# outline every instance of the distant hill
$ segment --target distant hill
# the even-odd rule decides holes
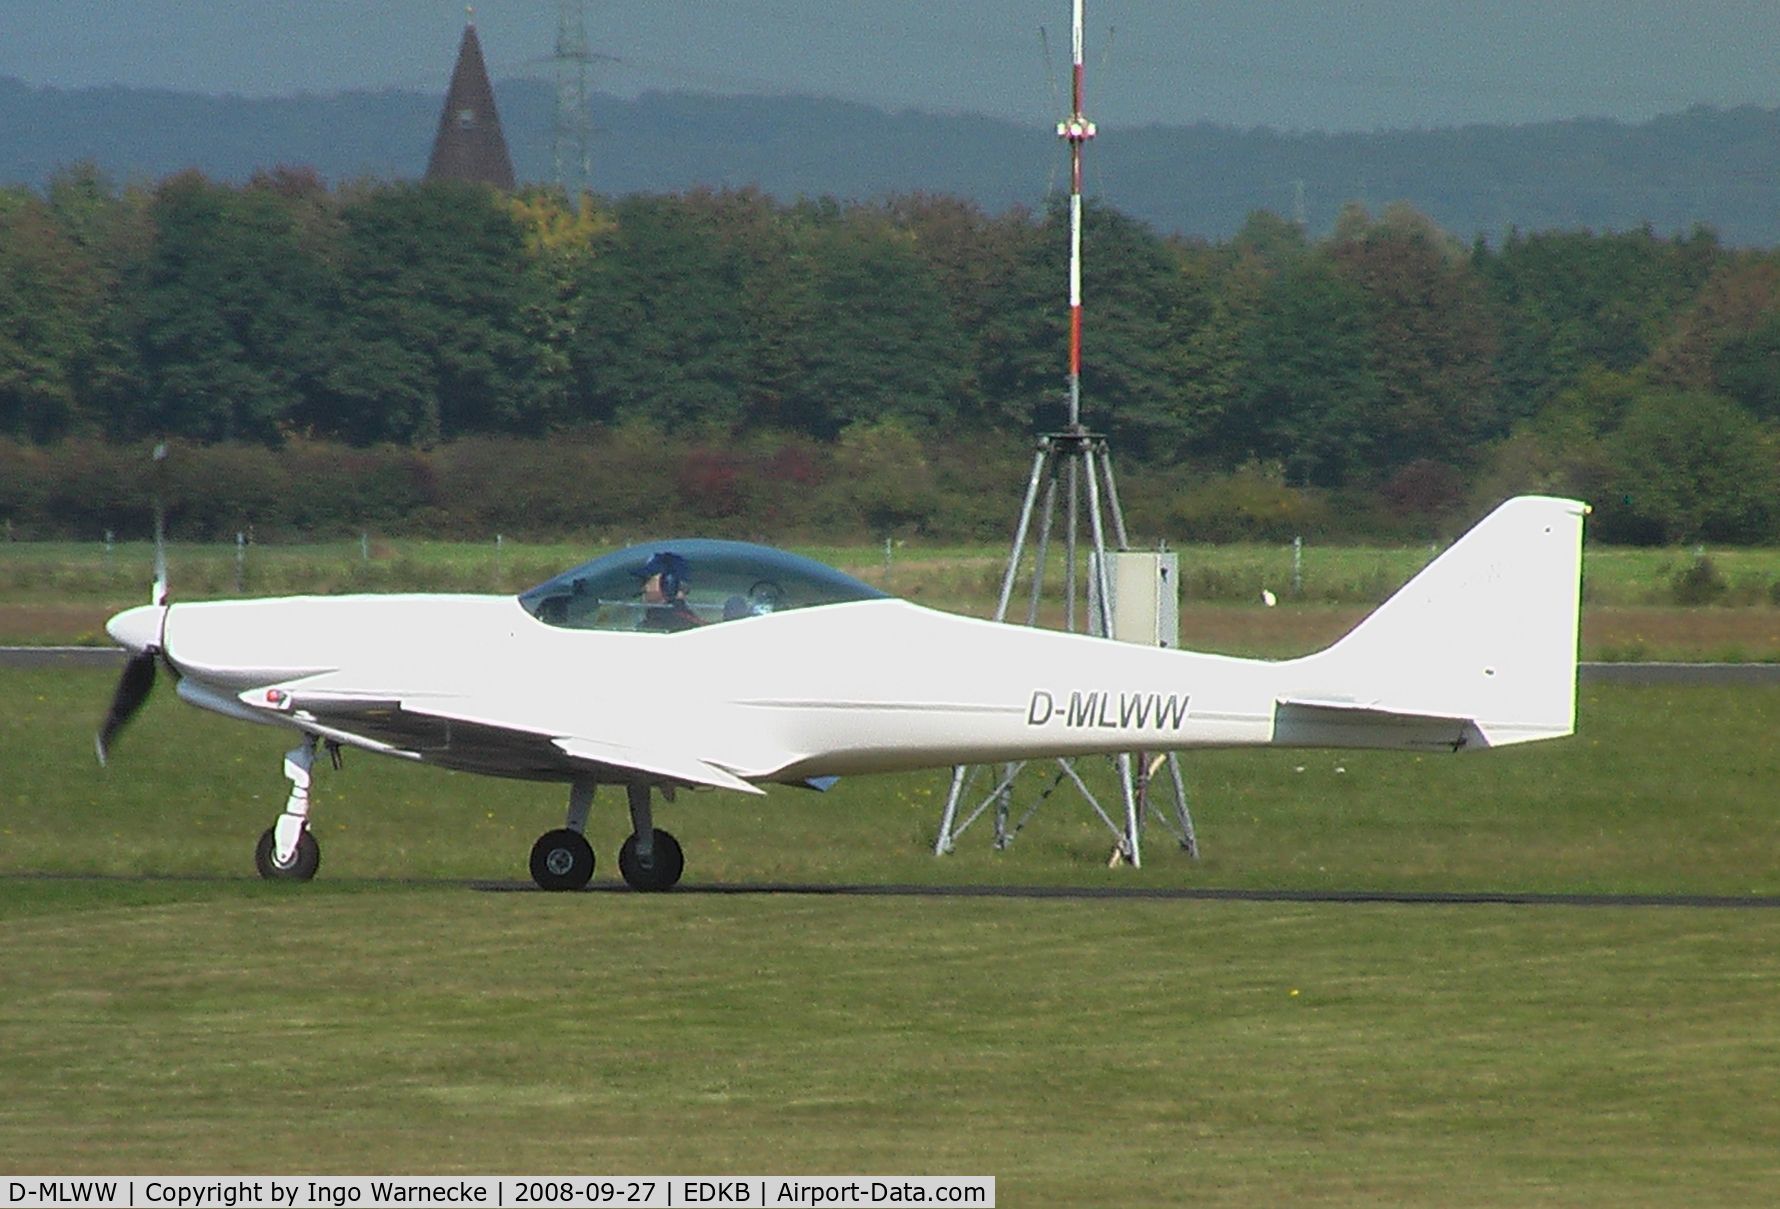
[[[1636,125],[1592,118],[1528,125],[1330,135],[1210,126],[1105,129],[1090,153],[1090,192],[1165,232],[1224,240],[1257,208],[1291,217],[1299,206],[1313,234],[1326,233],[1344,203],[1408,202],[1460,237],[1557,228],[1611,230],[1650,226],[1664,235],[1707,223],[1733,246],[1780,245],[1780,110],[1745,107],[1729,110],[1697,108]],[[1062,152],[1050,131],[979,116],[890,113],[861,104],[814,98],[651,93],[634,100],[599,95],[594,102],[596,188],[606,194],[675,192],[703,185],[756,185],[778,197],[827,195],[855,200],[918,190],[967,196],[994,212],[1015,204],[1037,205],[1064,182]],[[0,78],[0,183],[41,185],[61,166],[90,159],[119,181],[154,180],[189,166],[226,181],[243,181],[257,168],[309,164],[329,180],[418,177],[424,168],[441,102],[436,95],[392,91],[250,100],[123,88],[60,90]],[[549,179],[552,90],[540,81],[510,80],[496,88],[506,132],[521,180]]]

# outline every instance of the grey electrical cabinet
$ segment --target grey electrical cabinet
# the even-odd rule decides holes
[[[1112,601],[1110,634],[1116,640],[1171,649],[1179,647],[1179,604],[1178,555],[1172,552],[1121,551],[1108,553],[1108,583]],[[1093,573],[1090,584],[1092,617],[1096,633],[1105,632],[1100,624],[1099,575]]]

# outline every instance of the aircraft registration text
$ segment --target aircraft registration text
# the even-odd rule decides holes
[[[1058,725],[1075,729],[1134,729],[1160,732],[1181,730],[1188,715],[1189,694],[1127,692],[1108,690],[1071,690],[1065,699],[1046,690],[1034,690],[1030,697],[1027,720],[1030,726]]]

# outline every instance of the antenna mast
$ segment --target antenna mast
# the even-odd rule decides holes
[[[1037,625],[1060,493],[1065,497],[1063,572],[1064,628],[1106,638],[1174,646],[1179,641],[1176,555],[1131,553],[1105,437],[1088,431],[1081,422],[1083,150],[1098,130],[1084,115],[1084,0],[1072,0],[1072,78],[1070,114],[1055,128],[1070,150],[1069,343],[1067,385],[1068,422],[1063,430],[1040,436],[994,618],[1005,621],[1035,517],[1039,520],[1025,624]],[[1133,866],[1141,864],[1140,831],[1146,812],[1172,831],[1183,850],[1196,857],[1198,848],[1176,755],[1120,754],[1113,761],[1123,817],[1103,806],[1070,757],[1057,759],[1054,779],[1010,829],[1010,802],[1026,762],[1015,762],[990,771],[991,790],[973,809],[963,801],[982,768],[956,766],[935,845],[936,856],[953,850],[957,836],[993,806],[996,848],[1004,848],[1056,790],[1070,783],[1116,839],[1115,856]],[[1115,583],[1122,583],[1131,600],[1154,594],[1147,630],[1139,623],[1116,623]],[[1172,782],[1175,809],[1166,813],[1151,795],[1152,777],[1166,765]],[[1136,572],[1113,575],[1114,558]],[[1089,547],[1083,552],[1080,529],[1085,514]],[[1109,526],[1117,552],[1108,552]]]
[[[1070,116],[1057,125],[1057,134],[1069,144],[1071,161],[1069,302],[1070,314],[1068,393],[1068,423],[1072,430],[1080,427],[1082,320],[1082,223],[1083,151],[1085,143],[1097,134],[1096,126],[1084,116],[1084,0],[1072,0],[1072,103]]]

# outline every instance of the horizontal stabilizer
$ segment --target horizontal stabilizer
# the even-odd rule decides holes
[[[1460,750],[1491,745],[1473,719],[1441,715],[1412,713],[1361,703],[1333,701],[1286,700],[1276,704],[1273,741],[1277,745],[1309,747]]]

